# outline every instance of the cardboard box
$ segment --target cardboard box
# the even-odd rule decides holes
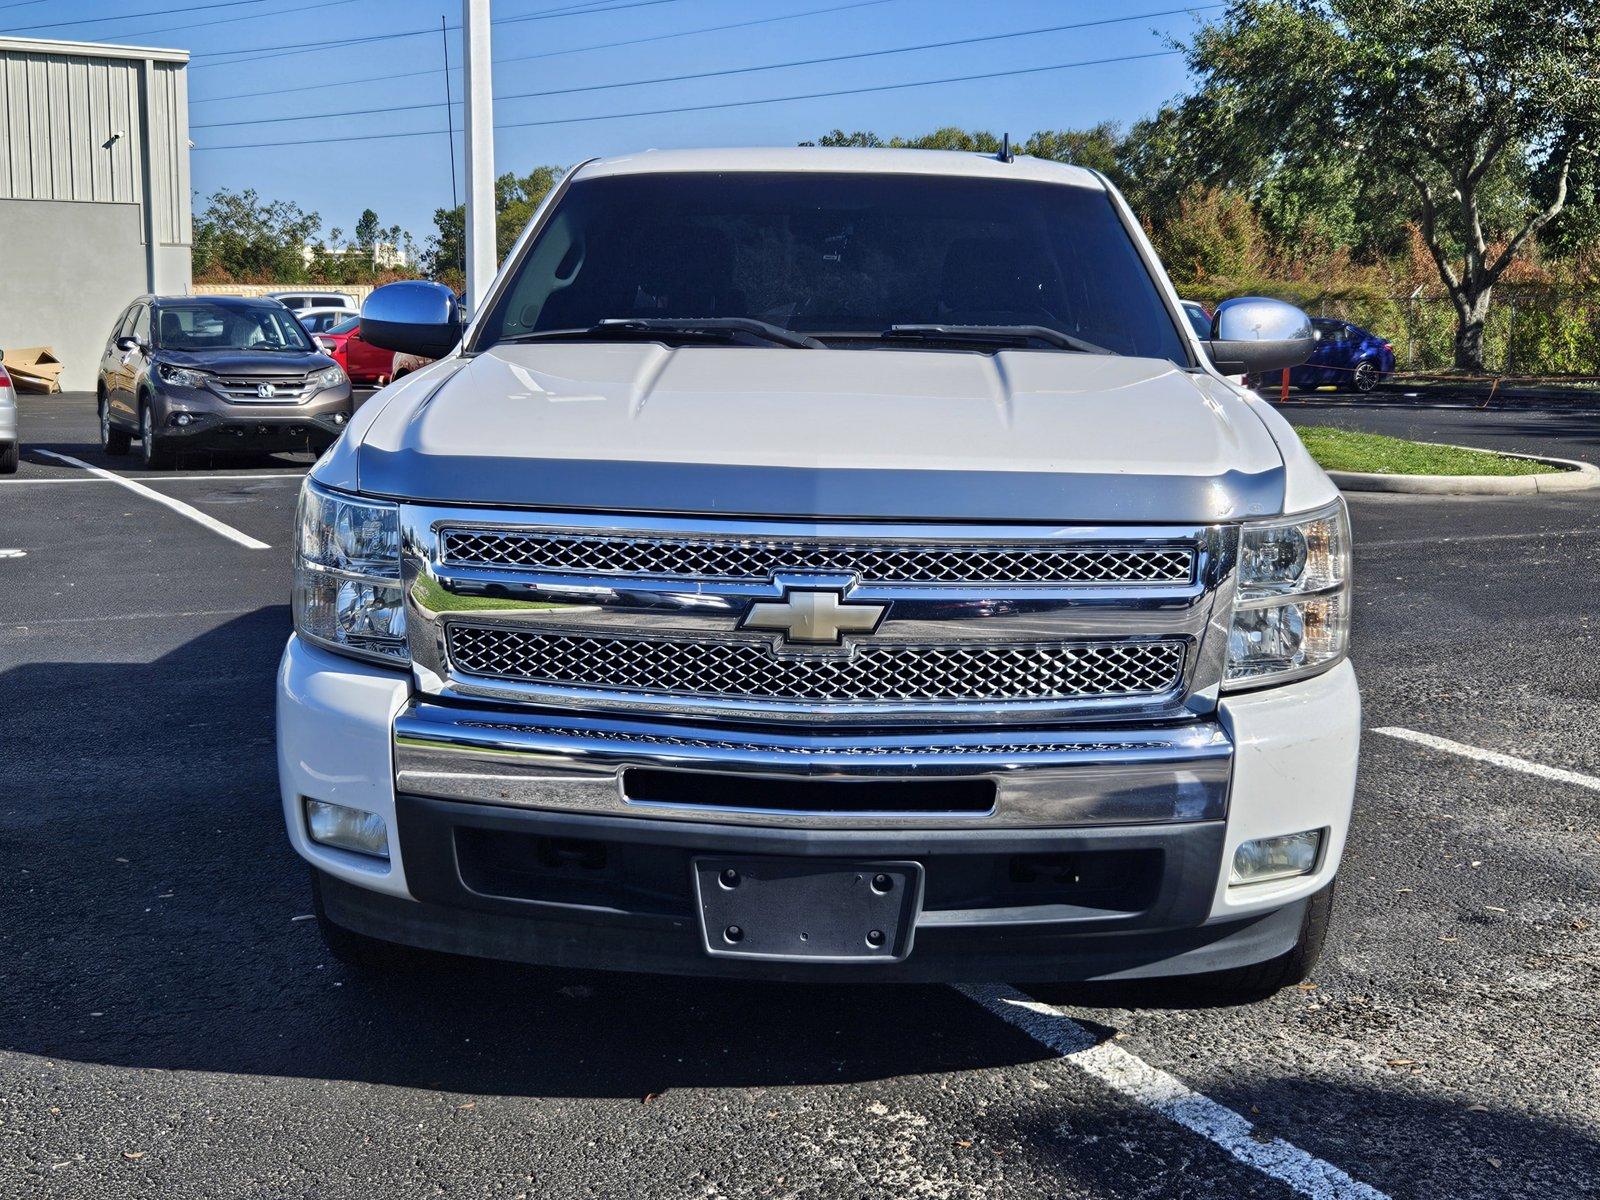
[[[55,393],[61,390],[59,376],[64,368],[62,363],[54,355],[50,347],[32,347],[5,350],[0,362],[11,376],[16,390],[20,392]]]

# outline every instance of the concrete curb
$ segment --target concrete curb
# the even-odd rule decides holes
[[[1559,474],[1511,476],[1488,476],[1404,475],[1335,471],[1328,471],[1329,478],[1343,491],[1356,491],[1440,495],[1528,495],[1583,491],[1600,487],[1600,467],[1580,461],[1494,450],[1487,452],[1566,468]],[[1420,443],[1483,451],[1484,447],[1467,447],[1435,443]]]

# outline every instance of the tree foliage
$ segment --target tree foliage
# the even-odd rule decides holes
[[[252,188],[236,192],[221,189],[211,197],[205,210],[193,220],[193,267],[197,277],[236,279],[262,278],[292,282],[302,279],[307,271],[301,248],[314,240],[322,226],[317,213],[307,213],[291,201],[264,202]]]
[[[540,204],[561,179],[564,168],[544,164],[521,176],[506,172],[496,179],[496,259],[502,262]],[[464,276],[466,259],[465,208],[463,204],[455,207],[436,209],[434,217],[435,230],[425,249],[423,266],[432,277],[459,283]]]
[[[1251,178],[1282,215],[1305,217],[1306,183],[1344,178],[1341,193],[1372,201],[1386,180],[1405,185],[1389,193],[1413,219],[1457,314],[1456,366],[1482,369],[1484,329],[1493,289],[1544,228],[1562,216],[1600,141],[1600,5],[1549,0],[1233,0],[1222,21],[1202,29],[1187,50],[1200,89],[1177,108],[1178,122],[1203,110],[1208,119],[1187,122],[1185,159]],[[1351,229],[1336,222],[1329,234],[1349,237]]]

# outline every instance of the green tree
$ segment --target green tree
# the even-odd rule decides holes
[[[561,179],[565,169],[552,165],[542,165],[520,177],[512,173],[503,174],[496,179],[496,259],[502,262],[539,205]],[[424,267],[435,278],[459,279],[464,275],[466,258],[465,205],[436,209],[434,217],[435,230],[424,252]]]
[[[368,208],[363,210],[355,226],[355,242],[360,249],[370,253],[379,239],[380,229],[378,216],[373,209]]]
[[[1536,237],[1567,208],[1575,180],[1600,140],[1600,5],[1562,0],[1233,0],[1222,21],[1202,29],[1186,50],[1200,88],[1177,111],[1205,109],[1216,116],[1205,151],[1213,162],[1267,161],[1307,168],[1331,156],[1389,173],[1406,183],[1405,201],[1455,309],[1454,361],[1459,368],[1482,370],[1484,330],[1495,286]],[[1292,208],[1281,194],[1272,201],[1281,213]]]
[[[306,248],[313,245],[321,228],[321,218],[288,201],[263,202],[256,191],[249,189],[237,192],[222,190],[211,196],[204,211],[194,219],[193,258],[195,275],[201,279],[214,278],[237,281],[256,279],[295,283],[307,277]]]

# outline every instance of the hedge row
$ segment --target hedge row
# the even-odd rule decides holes
[[[1485,329],[1485,362],[1493,372],[1522,375],[1600,375],[1600,295],[1542,289],[1498,290]],[[1450,301],[1436,296],[1410,298],[1363,287],[1325,288],[1284,281],[1256,281],[1253,287],[1223,289],[1199,286],[1179,287],[1183,295],[1211,306],[1232,295],[1248,293],[1271,295],[1296,304],[1313,315],[1338,317],[1368,329],[1392,342],[1400,369],[1421,372],[1451,368],[1456,317]]]

